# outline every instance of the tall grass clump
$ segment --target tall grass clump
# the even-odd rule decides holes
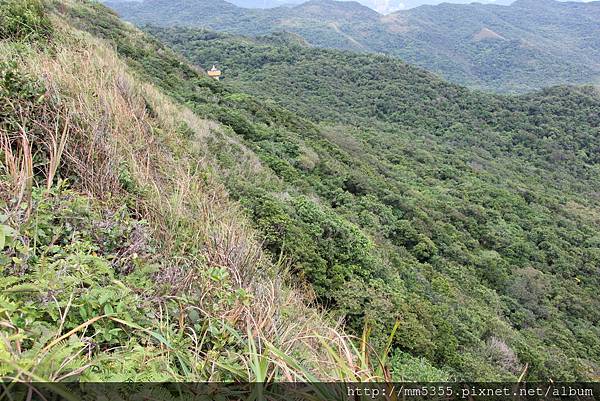
[[[0,147],[0,195],[2,214],[0,324],[0,375],[21,381],[106,380],[128,381],[285,380],[369,380],[388,376],[363,340],[345,336],[339,324],[312,305],[310,292],[290,286],[282,266],[274,265],[262,249],[261,241],[236,203],[230,200],[200,139],[223,134],[221,125],[201,118],[147,82],[141,81],[107,43],[75,29],[57,16],[47,17],[41,3],[26,1],[23,9],[15,2],[1,12],[4,19],[33,18],[25,24],[40,36],[46,21],[52,21],[52,52],[37,44],[22,41],[35,35],[24,28],[11,28],[0,43]],[[68,6],[87,7],[85,2],[63,2]]]
[[[4,157],[5,174],[10,179],[5,183],[11,187],[15,195],[11,200],[17,207],[24,200],[28,199],[37,175],[38,181],[44,181],[47,188],[52,187],[66,143],[68,125],[66,111],[48,97],[46,89],[41,81],[18,68],[14,52],[12,59],[0,61],[0,149]]]

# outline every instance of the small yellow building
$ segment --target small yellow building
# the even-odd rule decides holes
[[[207,71],[208,76],[213,78],[217,80],[220,80],[221,75],[221,71],[219,69],[218,70],[214,64],[211,69]]]

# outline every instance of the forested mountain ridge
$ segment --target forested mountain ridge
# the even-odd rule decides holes
[[[557,374],[545,370],[565,363],[583,375],[597,376],[597,362],[572,354],[553,359],[567,348],[555,347],[546,322],[568,342],[581,341],[586,332],[597,332],[596,295],[598,208],[599,95],[595,87],[557,87],[518,97],[482,94],[445,82],[434,75],[390,57],[311,48],[289,35],[272,35],[255,39],[186,28],[148,28],[150,32],[203,68],[216,62],[222,69],[227,86],[238,92],[234,104],[255,104],[257,118],[263,112],[245,92],[259,97],[264,105],[279,104],[317,125],[313,128],[276,130],[253,129],[232,110],[220,118],[244,138],[283,182],[276,183],[231,177],[227,186],[249,210],[266,237],[265,245],[274,255],[287,254],[294,263],[296,272],[311,282],[323,303],[345,315],[350,328],[361,329],[355,318],[371,320],[383,333],[390,324],[384,316],[401,315],[396,360],[406,363],[417,355],[444,372],[485,372],[486,378],[507,378],[526,365],[516,360],[534,357],[526,362],[529,374],[544,378]],[[323,218],[307,210],[304,195],[320,209],[358,226],[363,234],[344,238],[341,243],[360,244],[362,235],[373,242],[360,252],[331,248],[341,231],[314,222]],[[511,349],[525,343],[529,357]],[[409,375],[400,362],[396,373]],[[588,343],[584,348],[597,349],[597,344]],[[486,365],[495,359],[496,368]],[[430,377],[444,377],[439,371]]]
[[[187,26],[247,35],[262,35],[279,31],[288,31],[301,35],[313,46],[389,54],[437,73],[454,82],[480,89],[507,92],[522,92],[551,85],[600,82],[600,2],[572,3],[549,0],[520,0],[509,6],[474,4],[442,4],[434,6],[423,6],[382,16],[359,3],[327,0],[312,0],[297,6],[261,10],[240,8],[224,1],[192,0],[146,0],[142,2],[106,2],[126,19],[142,25],[149,24],[164,26]]]
[[[600,301],[597,295],[600,261],[599,94],[594,87],[557,87],[522,96],[485,95],[443,81],[432,74],[389,57],[311,48],[290,34],[254,39],[190,29],[150,29],[153,34],[192,60],[192,64],[155,39],[125,23],[95,1],[71,0],[46,3],[52,20],[19,5],[36,3],[11,0],[10,13],[33,19],[24,33],[18,23],[0,31],[2,117],[11,116],[0,128],[9,135],[2,151],[17,154],[32,142],[37,150],[32,181],[11,173],[4,155],[1,193],[7,217],[0,227],[6,238],[0,283],[7,290],[2,296],[2,347],[3,375],[52,378],[77,377],[88,380],[251,380],[275,379],[412,380],[597,380],[600,361]],[[359,345],[331,323],[339,318],[351,334],[372,333],[367,339],[379,355],[361,355]],[[64,160],[57,162],[50,138],[67,131]],[[210,80],[203,71],[216,61],[222,65],[225,81]],[[378,360],[381,351],[386,355],[387,367],[355,365]],[[330,317],[309,308],[309,292]],[[291,272],[295,288],[280,279],[286,269]],[[32,141],[23,141],[18,125],[26,127]],[[8,113],[16,103],[25,114]],[[344,349],[356,354],[344,360]],[[389,354],[384,350],[392,332]]]
[[[503,130],[519,130],[535,128],[541,137],[547,137],[551,130],[547,127],[532,127],[530,122],[525,123],[523,119],[528,110],[523,104],[523,99],[535,99],[547,95],[556,100],[561,92],[588,93],[593,97],[599,90],[592,87],[556,87],[518,97],[487,95],[445,82],[433,74],[387,56],[363,54],[311,48],[292,35],[275,34],[254,39],[232,35],[185,28],[166,28],[148,27],[147,31],[189,58],[199,66],[207,66],[218,62],[228,83],[245,91],[277,100],[283,106],[317,122],[354,124],[376,126],[382,122],[426,129],[443,130],[459,124],[473,131],[482,130],[485,125],[499,124]],[[556,136],[552,138],[554,145],[562,143],[561,150],[570,154],[554,155],[557,159],[576,160],[578,150],[586,150],[585,162],[588,167],[598,162],[596,148],[587,148],[596,141],[596,131],[584,132],[577,144],[566,144],[574,138]],[[532,138],[523,143],[539,153],[544,152],[544,146]],[[556,168],[556,160],[548,158],[543,166],[547,172]],[[568,130],[568,120],[558,118],[553,122],[560,125],[562,130]],[[539,107],[541,113],[547,113],[558,105],[546,104]],[[586,112],[575,104],[569,114],[573,115]],[[592,113],[589,117],[592,124],[596,121]],[[585,176],[590,177],[593,173],[588,171]],[[514,149],[506,148],[508,154]]]

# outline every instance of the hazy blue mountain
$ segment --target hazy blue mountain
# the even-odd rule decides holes
[[[444,3],[466,4],[475,3],[471,0],[452,0],[448,1],[438,0],[361,0],[360,3],[373,9],[383,14],[387,14],[395,11],[417,7],[423,5],[434,5]],[[301,3],[301,0],[232,0],[231,3],[244,8],[272,8],[280,6],[287,6]],[[477,3],[503,5],[510,5],[514,0],[481,0],[476,2]],[[117,2],[138,2],[143,0],[111,0]],[[585,2],[588,0],[574,0],[578,2]]]
[[[600,79],[600,2],[579,3],[548,0],[518,0],[509,6],[473,3],[468,5],[445,3],[433,6],[429,5],[383,15],[355,1],[311,0],[300,5],[263,9],[245,9],[223,0],[146,0],[139,2],[106,2],[126,19],[141,25],[175,26],[179,25],[253,36],[285,31],[300,35],[312,46],[389,54],[437,73],[454,82],[480,89],[507,92],[521,92],[552,85],[570,83],[597,83]]]

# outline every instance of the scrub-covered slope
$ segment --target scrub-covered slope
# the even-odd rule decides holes
[[[261,241],[219,180],[223,174],[207,144],[215,138],[248,155],[239,161],[254,165],[257,172],[265,169],[227,127],[201,117],[177,100],[207,101],[225,90],[131,26],[122,23],[104,7],[88,1],[38,2],[34,0],[0,1],[0,205],[2,209],[0,233],[0,375],[22,381],[181,381],[232,380],[247,381],[342,378],[383,377],[355,352],[343,332],[320,312],[307,306],[312,300],[309,291],[289,287],[283,265],[275,265],[260,247]],[[94,26],[97,36],[78,30]]]
[[[391,332],[390,372],[394,379],[424,380],[465,379],[588,379],[597,377],[600,358],[598,302],[599,231],[598,132],[600,102],[594,89],[557,88],[520,98],[478,95],[393,59],[306,48],[296,37],[262,38],[258,41],[203,32],[170,32],[170,36],[200,68],[222,63],[226,81],[216,82],[152,38],[120,20],[103,6],[85,1],[51,3],[53,32],[2,31],[4,115],[12,116],[2,127],[5,137],[3,195],[6,210],[2,310],[4,344],[0,356],[10,369],[4,374],[49,378],[180,380],[231,379],[241,380],[326,378],[367,379],[379,373],[351,348],[354,343],[330,328],[326,318],[300,301],[313,292],[320,308],[344,322],[347,333],[370,333],[371,348],[383,354]],[[288,270],[299,290],[281,282]],[[72,361],[57,370],[54,361]]]
[[[598,256],[599,200],[600,97],[596,88],[557,87],[520,97],[484,95],[444,82],[432,75],[389,57],[308,48],[288,36],[248,38],[184,29],[150,30],[201,67],[219,63],[227,85],[241,93],[229,96],[228,112],[220,118],[245,137],[247,143],[284,181],[259,183],[233,177],[227,182],[231,192],[248,208],[267,237],[266,246],[275,254],[289,255],[302,276],[312,282],[323,304],[341,312],[355,331],[360,329],[363,319],[374,321],[383,336],[397,317],[402,321],[394,343],[397,361],[419,357],[453,375],[475,379],[516,377],[525,369],[530,378],[555,378],[596,377],[598,370]],[[308,126],[282,130],[268,122],[258,127],[253,124],[264,109],[245,92],[262,98],[265,107],[283,106],[312,122]],[[258,116],[248,121],[233,110],[241,105],[254,108]],[[343,221],[355,225],[361,231],[345,231]],[[299,118],[285,114],[286,122]]]

